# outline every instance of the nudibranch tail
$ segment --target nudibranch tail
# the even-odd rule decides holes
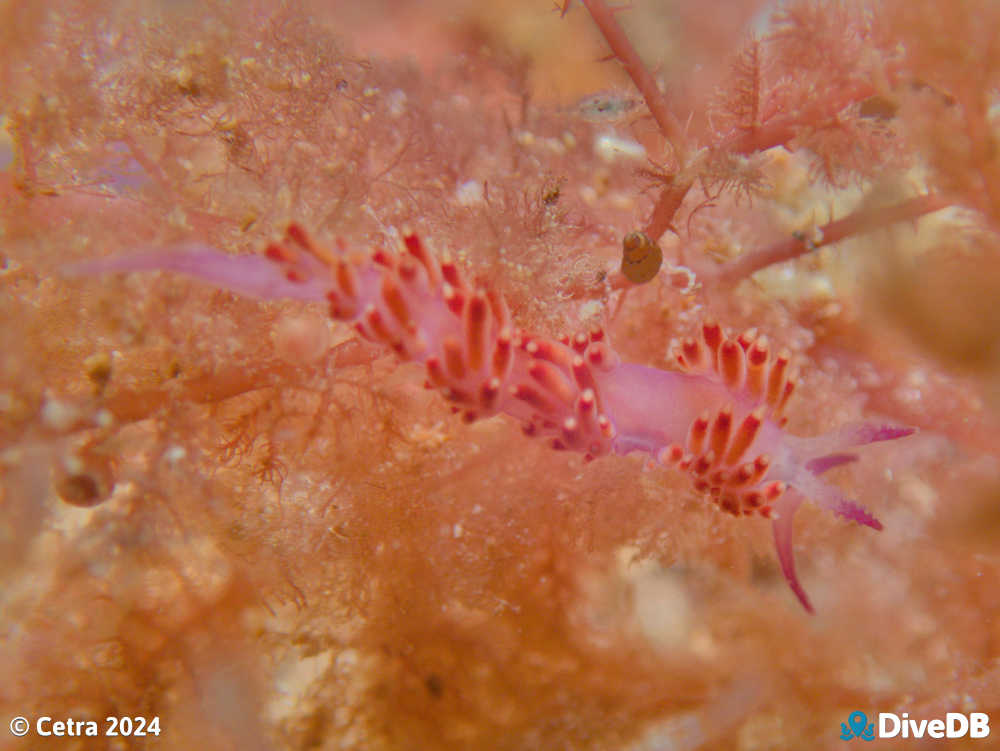
[[[323,301],[326,285],[321,275],[314,273],[310,276],[292,280],[278,270],[271,258],[259,255],[229,255],[209,246],[197,244],[186,244],[178,246],[161,248],[149,248],[130,255],[84,261],[63,268],[62,273],[69,275],[87,275],[117,272],[152,271],[172,271],[194,277],[245,296],[263,299],[295,299],[311,301]],[[320,268],[318,264],[311,264],[316,271]]]
[[[671,349],[679,371],[669,371],[622,361],[600,328],[555,340],[515,328],[503,296],[467,279],[450,256],[437,257],[415,234],[404,232],[394,252],[379,246],[366,254],[352,254],[341,240],[332,251],[315,243],[298,225],[291,225],[283,242],[270,245],[262,256],[230,256],[203,246],[146,252],[135,256],[91,262],[71,269],[77,273],[166,269],[188,274],[244,294],[269,299],[290,298],[325,302],[332,318],[350,323],[361,336],[425,367],[427,387],[439,390],[468,421],[503,413],[518,420],[526,434],[545,438],[553,449],[578,451],[588,460],[604,455],[640,451],[662,464],[688,473],[695,487],[725,512],[738,516],[757,515],[772,519],[777,554],[785,577],[804,608],[813,609],[796,575],[792,550],[793,516],[806,497],[845,518],[879,530],[882,526],[869,512],[817,478],[821,473],[858,459],[848,448],[910,435],[911,429],[870,423],[851,424],[825,435],[801,439],[786,432],[785,409],[797,383],[788,351],[773,354],[766,338],[753,330],[730,338],[716,322],[705,322],[698,338],[683,339]]]

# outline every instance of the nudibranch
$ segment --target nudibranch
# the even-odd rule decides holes
[[[788,353],[772,353],[766,338],[752,331],[729,337],[716,322],[705,322],[699,336],[677,342],[673,355],[677,370],[666,370],[622,361],[601,329],[554,340],[516,328],[502,295],[470,281],[447,254],[438,259],[415,234],[404,232],[394,253],[380,247],[357,255],[341,240],[333,251],[318,244],[297,225],[291,225],[282,243],[273,243],[260,256],[231,256],[202,245],[95,261],[77,267],[77,271],[96,272],[166,269],[194,276],[239,293],[267,299],[293,298],[324,303],[333,319],[348,322],[363,336],[426,368],[427,385],[440,391],[468,421],[503,413],[519,421],[525,433],[546,439],[553,449],[580,452],[587,459],[640,452],[656,462],[689,474],[694,486],[722,510],[735,515],[759,515],[771,520],[780,568],[797,598],[810,613],[813,608],[796,575],[792,547],[793,516],[807,497],[840,516],[878,530],[882,526],[872,514],[818,477],[829,469],[858,459],[850,448],[913,434],[914,429],[870,422],[854,423],[817,437],[798,437],[785,430],[784,410],[795,388]]]

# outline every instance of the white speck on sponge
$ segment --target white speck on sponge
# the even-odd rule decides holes
[[[456,192],[456,199],[459,204],[463,206],[471,206],[482,202],[484,195],[484,188],[482,183],[477,180],[468,180],[458,185]]]
[[[389,93],[386,99],[386,103],[389,114],[394,119],[398,118],[404,114],[406,110],[407,100],[407,96],[405,92],[399,89],[396,89]]]
[[[646,152],[644,147],[636,141],[611,134],[601,134],[594,140],[594,154],[607,163],[612,163],[620,159],[625,159],[638,161],[646,159]]]
[[[64,431],[69,429],[79,418],[80,414],[76,406],[53,398],[48,398],[42,406],[41,414],[43,422],[46,427],[58,431]]]

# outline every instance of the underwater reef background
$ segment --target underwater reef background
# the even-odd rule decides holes
[[[1000,713],[1000,94],[1000,6],[988,1],[766,2],[636,0],[614,15],[652,77],[655,90],[638,91],[596,20],[604,3],[427,2],[0,0],[0,666],[0,716],[96,721],[112,716],[159,718],[160,735],[61,739],[59,747],[87,749],[703,749],[842,748],[841,726],[854,711],[934,719],[951,712]],[[410,229],[506,299],[516,326],[557,338],[602,325],[624,359],[669,370],[673,348],[711,317],[733,332],[754,328],[794,358],[797,387],[785,410],[788,432],[808,437],[870,419],[919,428],[918,435],[869,447],[824,478],[878,515],[884,530],[864,529],[806,503],[796,516],[795,558],[816,612],[806,614],[786,586],[765,519],[724,514],[680,473],[627,455],[585,460],[527,436],[505,415],[468,424],[425,384],[426,371],[362,340],[318,303],[256,300],[173,273],[78,274],[81,262],[209,246],[237,256],[260,253],[295,221],[328,246],[387,247]],[[641,229],[662,247],[663,269],[639,281],[620,276],[624,236]],[[0,749],[37,748],[34,726],[26,739],[0,732]],[[872,747],[915,748],[902,737]]]

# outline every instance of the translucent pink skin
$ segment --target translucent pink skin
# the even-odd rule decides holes
[[[246,296],[262,299],[292,299],[322,301],[329,285],[319,275],[304,282],[294,283],[288,280],[275,263],[263,256],[253,255],[230,256],[210,246],[192,244],[165,248],[150,248],[131,255],[92,260],[72,265],[62,271],[69,275],[86,275],[116,272],[153,271],[166,270],[189,275]]]
[[[752,393],[731,387],[713,373],[680,373],[621,361],[605,341],[594,339],[575,346],[519,332],[510,339],[510,329],[495,313],[485,316],[480,332],[491,353],[505,335],[513,344],[507,369],[491,372],[487,363],[438,378],[437,384],[449,399],[469,407],[469,419],[502,412],[522,422],[528,433],[549,437],[555,447],[585,452],[589,458],[609,453],[624,454],[639,451],[661,462],[672,447],[683,445],[693,422],[701,415],[729,407],[737,425],[761,403]],[[410,326],[401,325],[385,291],[386,277],[398,281],[399,261],[377,262],[371,257],[353,266],[354,288],[349,298],[338,285],[330,265],[309,253],[279,253],[277,257],[228,255],[205,245],[147,250],[130,256],[90,261],[67,269],[72,274],[167,270],[189,275],[241,294],[266,299],[349,302],[349,313],[331,313],[356,325],[364,337],[392,346],[404,358],[425,364],[430,372],[446,358],[444,343],[469,341],[469,314],[449,308],[445,299],[455,290],[440,278],[438,262],[433,258],[398,287]],[[782,487],[770,513],[778,557],[785,578],[807,612],[814,610],[795,573],[792,538],[794,513],[806,497],[848,520],[879,530],[883,527],[872,514],[817,477],[826,471],[858,459],[847,448],[909,436],[915,429],[869,423],[852,424],[810,439],[791,435],[770,418],[764,418],[743,455],[749,457],[765,455],[771,460],[763,481]],[[492,400],[480,396],[487,382],[499,385]],[[458,289],[469,297],[476,291],[459,283]],[[517,389],[534,389],[535,401]],[[298,240],[310,250],[312,241]],[[592,420],[599,412],[603,423]]]
[[[842,518],[879,530],[883,527],[871,513],[816,477],[829,470],[858,459],[856,455],[842,452],[846,448],[905,437],[914,433],[916,429],[869,423],[855,423],[815,438],[794,437],[770,420],[766,420],[747,453],[769,455],[774,462],[766,478],[786,482],[789,488],[775,506],[772,516],[775,544],[783,574],[804,608],[812,614],[814,609],[796,574],[793,553],[793,516],[807,496]],[[625,364],[600,376],[607,411],[620,432],[615,444],[616,453],[642,451],[655,457],[665,446],[680,442],[692,421],[709,407],[727,403],[737,405],[737,414],[749,412],[754,405],[743,394],[730,390],[720,381],[711,377],[666,371],[634,364]]]

